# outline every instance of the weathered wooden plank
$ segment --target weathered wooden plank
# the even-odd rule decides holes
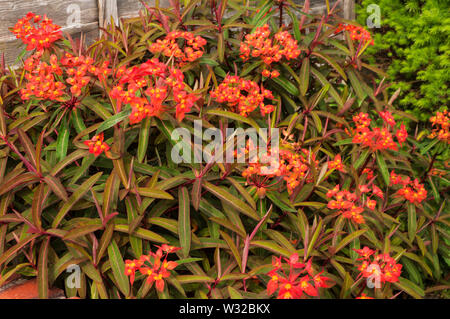
[[[136,17],[139,16],[139,11],[144,8],[140,0],[117,0],[118,11],[119,17],[124,18]],[[170,4],[169,0],[160,0],[159,3],[160,3],[160,7],[168,7],[171,5]],[[150,7],[155,5],[155,1],[146,1],[146,2]]]
[[[33,12],[41,15],[45,14],[57,24],[63,27],[70,28],[78,25],[83,26],[98,21],[98,8],[95,0],[53,0],[49,1],[43,0],[0,0],[0,29],[0,42],[7,41],[15,36],[7,29],[14,26],[18,19],[24,16],[29,12]]]
[[[63,31],[75,36],[81,33],[88,34],[87,39],[94,39],[98,33],[98,26],[103,26],[105,22],[109,22],[112,15],[117,24],[118,18],[126,18],[139,16],[139,11],[144,7],[139,0],[0,0],[0,16],[2,17],[0,21],[0,54],[4,53],[8,64],[13,64],[17,56],[24,47],[7,28],[14,26],[18,19],[26,14],[30,11],[41,15],[45,14],[52,19],[57,24],[63,26]],[[354,0],[342,0],[340,6],[345,18],[354,18]],[[326,11],[325,0],[310,0],[311,13],[321,13]],[[160,0],[160,5],[167,7],[171,6],[169,0]],[[154,0],[145,0],[151,7],[155,4]],[[305,0],[294,0],[296,3],[303,4]],[[335,1],[330,1],[330,6],[334,5]]]

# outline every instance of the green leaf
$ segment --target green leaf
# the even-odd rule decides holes
[[[151,118],[148,118],[148,117],[143,120],[140,128],[139,139],[137,154],[137,156],[138,162],[142,163],[144,159],[147,152],[148,145],[150,133],[150,130]]]
[[[363,229],[353,232],[342,239],[336,247],[335,249],[335,253],[336,253],[347,245],[354,240],[363,234],[368,230],[366,229]]]
[[[408,218],[408,237],[411,242],[415,237],[416,235],[417,226],[416,209],[416,208],[414,204],[410,203],[407,204]]]
[[[243,296],[237,291],[239,290],[237,290],[231,286],[228,286],[227,288],[231,299],[243,299]]]
[[[212,109],[214,110],[209,110],[206,112],[207,114],[216,115],[220,117],[223,117],[231,119],[237,121],[249,124],[253,127],[258,130],[260,128],[258,124],[252,119],[233,112],[225,111],[217,109]]]
[[[68,200],[64,204],[59,211],[52,224],[52,228],[57,228],[60,223],[76,202],[88,192],[101,176],[103,172],[99,172],[92,176],[87,180],[80,185]]]
[[[214,279],[208,276],[204,275],[180,275],[174,278],[181,284],[198,283],[203,283],[214,282]]]
[[[183,187],[178,190],[179,203],[178,230],[180,242],[180,245],[182,249],[182,253],[185,258],[190,255],[189,254],[191,243],[191,230],[190,213],[190,209],[189,196],[188,191],[186,187]]]
[[[64,201],[68,201],[68,195],[65,188],[64,187],[58,178],[51,175],[48,175],[44,177],[44,179],[47,184],[55,194],[56,195]]]
[[[0,256],[0,266],[4,263],[12,256],[17,253],[26,245],[31,241],[35,239],[41,235],[39,234],[33,234],[29,236],[25,238],[24,238],[15,245],[10,248]]]
[[[38,287],[39,299],[47,299],[48,297],[49,280],[48,279],[48,249],[50,241],[49,235],[41,244],[39,251],[38,262],[38,278],[37,276]]]
[[[413,297],[417,299],[422,299],[425,295],[424,290],[419,287],[412,282],[402,277],[399,277],[399,282],[396,282],[392,284],[397,287],[399,289],[404,291]]]
[[[159,243],[164,243],[168,244],[169,242],[163,237],[149,230],[142,228],[137,228],[130,234],[129,231],[129,225],[123,224],[119,224],[114,226],[114,230],[121,232],[127,233],[146,240]]]
[[[370,149],[366,149],[360,154],[353,165],[353,166],[356,170],[360,168],[363,164],[367,158],[370,153]]]
[[[112,240],[108,248],[108,253],[109,259],[111,266],[112,271],[115,279],[121,292],[126,296],[128,296],[130,292],[130,287],[128,279],[125,273],[125,265],[115,240]]]
[[[256,211],[244,202],[238,198],[232,195],[222,187],[216,186],[204,180],[204,188],[231,206],[239,211],[255,220],[259,220],[260,219]]]
[[[305,257],[306,260],[310,255],[318,238],[320,233],[322,229],[323,221],[321,218],[309,242]]]
[[[174,199],[172,195],[167,192],[156,188],[148,187],[138,187],[137,190],[138,193],[142,196],[154,198],[163,199],[173,200]]]
[[[288,80],[282,76],[280,76],[276,78],[272,78],[271,81],[275,82],[290,94],[294,96],[298,96],[300,93],[300,92],[297,87]]]
[[[108,129],[121,122],[128,117],[131,113],[131,109],[127,109],[110,117],[99,126],[95,134],[96,135]]]
[[[219,231],[223,239],[224,239],[232,253],[242,273],[243,270],[242,267],[242,259],[240,254],[235,244],[230,236],[226,233],[222,231]]]
[[[92,96],[88,96],[82,100],[82,104],[88,107],[89,108],[104,120],[106,120],[113,116],[112,115],[102,104],[98,102],[96,98]]]
[[[61,125],[58,133],[56,151],[56,156],[58,160],[59,161],[63,159],[67,154],[69,138],[70,132],[66,119],[64,119]]]
[[[386,186],[388,186],[390,183],[390,175],[384,158],[382,154],[381,153],[377,153],[376,156],[376,160],[381,173],[384,180]]]
[[[300,92],[302,96],[305,96],[308,89],[309,82],[309,78],[310,74],[309,75],[310,62],[308,57],[307,57],[303,59],[300,71],[300,82],[301,80],[300,87]]]

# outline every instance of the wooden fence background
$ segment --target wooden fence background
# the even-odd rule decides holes
[[[99,31],[99,26],[109,21],[111,16],[117,18],[127,18],[137,16],[139,11],[144,7],[139,0],[0,0],[0,16],[2,17],[0,21],[0,54],[5,53],[6,63],[10,65],[14,64],[17,56],[22,50],[23,46],[7,28],[14,26],[18,19],[22,17],[30,11],[41,15],[45,14],[57,24],[62,26],[64,31],[72,35],[76,35],[81,33],[85,34],[87,38],[97,38]],[[354,18],[354,0],[343,0],[340,5],[345,18],[350,19]],[[311,0],[311,11],[318,13],[325,10],[326,6],[326,0]],[[160,0],[160,6],[169,6],[169,0]],[[154,5],[155,0],[145,0],[150,6]],[[295,2],[302,4],[305,0],[296,0]]]

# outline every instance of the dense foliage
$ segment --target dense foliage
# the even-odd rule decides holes
[[[411,1],[395,0],[383,0],[375,2],[368,0],[359,1],[357,9],[358,22],[365,25],[368,17],[376,11],[367,8],[374,4],[379,6],[381,15],[380,28],[370,29],[374,32],[375,45],[366,52],[374,56],[373,60],[387,70],[389,80],[393,81],[391,88],[392,92],[400,88],[401,92],[397,101],[400,107],[413,115],[421,121],[427,121],[435,111],[448,106],[450,102],[449,88],[450,78],[450,2],[446,0],[415,0]]]
[[[170,9],[147,7],[140,16],[107,28],[97,42],[87,46],[64,35],[50,19],[29,13],[10,30],[25,43],[28,56],[19,69],[2,67],[0,81],[0,284],[15,274],[38,278],[40,297],[47,298],[49,286],[63,287],[68,297],[95,298],[271,298],[421,298],[433,295],[448,297],[449,277],[448,163],[441,159],[450,142],[448,112],[437,113],[424,131],[410,131],[402,122],[405,113],[394,108],[398,93],[389,96],[384,80],[372,85],[371,79],[379,79],[380,70],[364,61],[364,51],[373,44],[369,31],[340,18],[335,5],[323,16],[309,15],[308,0],[303,8],[286,1],[188,1],[182,5],[174,0]],[[187,161],[193,157],[183,153],[186,162],[174,162],[173,151],[194,141],[172,139],[178,127],[199,137],[194,125],[197,119],[207,128],[275,128],[280,130],[278,150],[268,141],[277,135],[265,136],[258,145],[248,143],[231,155],[245,158],[245,162]],[[67,279],[76,264],[81,268],[78,288],[67,284]],[[267,151],[249,159],[252,149],[266,147]],[[208,155],[222,155],[216,150]]]

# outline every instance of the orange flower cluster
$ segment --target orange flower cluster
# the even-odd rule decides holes
[[[351,220],[358,224],[365,223],[362,213],[366,207],[370,210],[374,210],[376,206],[377,202],[369,196],[368,196],[370,192],[377,197],[383,199],[383,194],[380,188],[373,184],[371,189],[368,185],[360,185],[359,190],[359,197],[356,192],[351,192],[347,190],[340,190],[340,185],[336,185],[333,189],[328,191],[326,195],[329,198],[335,198],[329,201],[327,207],[330,209],[336,210],[346,218]]]
[[[142,275],[147,276],[146,282],[151,286],[155,283],[156,289],[160,292],[164,290],[165,283],[163,279],[170,277],[170,270],[172,270],[178,266],[177,262],[167,260],[168,255],[182,249],[180,248],[163,244],[155,253],[151,252],[147,255],[143,255],[138,259],[125,261],[125,275],[130,277],[130,282],[132,286],[135,279],[135,274],[138,269]]]
[[[450,130],[449,132],[450,124],[450,116],[449,111],[445,110],[442,112],[437,112],[435,116],[430,117],[430,123],[431,121],[433,127],[436,126],[432,131],[432,132],[429,136],[429,138],[433,138],[437,137],[440,140],[448,144],[450,144]]]
[[[61,65],[65,67],[68,78],[67,77],[66,82],[71,86],[70,90],[73,95],[77,96],[81,95],[81,91],[90,81],[92,76],[96,76],[100,81],[104,81],[109,74],[111,73],[111,69],[108,69],[109,61],[105,61],[101,66],[95,66],[94,63],[95,62],[93,58],[86,56],[74,56],[68,52],[61,60]]]
[[[207,43],[205,39],[200,36],[194,36],[194,34],[190,32],[184,31],[173,31],[168,33],[166,37],[163,40],[159,39],[149,47],[152,53],[161,53],[168,57],[172,56],[177,59],[180,65],[183,65],[187,62],[192,62],[196,60],[202,56],[204,52],[204,47]],[[180,48],[177,42],[178,39],[182,39],[185,41],[185,45],[184,50]]]
[[[96,76],[99,80],[103,80],[111,71],[108,67],[108,61],[106,61],[100,66],[94,66],[94,58],[83,56],[77,56],[67,53],[59,61],[56,55],[52,54],[48,63],[42,61],[42,51],[37,51],[24,62],[25,78],[27,81],[26,86],[20,91],[22,100],[28,100],[32,96],[41,100],[46,100],[63,101],[64,99],[66,85],[62,82],[55,79],[65,77],[67,83],[70,87],[71,94],[76,97],[81,95],[82,89],[87,86],[93,76]]]
[[[38,51],[26,59],[24,67],[25,73],[25,78],[27,81],[25,88],[21,89],[20,92],[22,100],[29,100],[33,95],[36,99],[43,100],[63,101],[63,99],[65,84],[55,79],[55,75],[61,75],[62,71],[56,60],[56,56],[52,55],[50,59],[50,64],[41,61],[42,51]]]
[[[306,149],[295,151],[287,149],[280,149],[277,157],[269,146],[267,151],[257,155],[253,158],[249,158],[248,167],[242,172],[242,176],[246,178],[248,183],[257,187],[261,192],[266,193],[260,189],[272,187],[280,181],[284,180],[289,194],[292,194],[295,188],[299,185],[302,180],[306,178],[311,165],[317,166],[318,162],[313,153]],[[253,146],[250,142],[244,152],[248,154]],[[272,178],[281,178],[278,182],[272,183]],[[312,181],[311,176],[306,182]]]
[[[374,42],[369,31],[368,31],[362,27],[354,26],[356,25],[344,24],[339,24],[338,28],[336,29],[335,34],[336,34],[342,31],[348,31],[351,38],[354,42],[356,40],[364,43],[367,42],[371,45],[375,44],[374,43]]]
[[[166,110],[166,106],[162,104],[169,96],[170,90],[172,91],[174,100],[176,104],[176,117],[180,121],[184,118],[185,114],[191,110],[198,98],[195,94],[187,92],[187,87],[184,83],[184,74],[178,69],[169,69],[166,65],[155,58],[141,64],[130,68],[121,67],[116,71],[115,76],[118,80],[118,85],[114,86],[110,93],[110,97],[117,100],[117,107],[120,111],[122,104],[130,104],[132,108],[130,116],[130,124],[141,122],[146,117],[159,116]]]
[[[408,176],[403,179],[402,177],[398,175],[393,171],[391,171],[390,176],[390,185],[398,185],[399,183],[403,187],[397,191],[396,195],[404,198],[410,202],[414,204],[420,204],[424,200],[425,200],[427,196],[427,192],[423,184],[420,184],[417,178],[412,181]]]
[[[342,162],[342,159],[340,154],[338,154],[334,157],[333,161],[328,161],[328,169],[333,170],[331,169],[335,169],[341,172],[343,172],[345,173],[346,171]]]
[[[298,46],[297,41],[286,31],[281,31],[276,33],[273,38],[270,38],[270,32],[269,25],[265,24],[264,26],[256,28],[255,32],[245,35],[245,41],[240,43],[240,57],[245,61],[252,57],[260,57],[267,66],[269,66],[274,62],[279,62],[283,57],[288,60],[297,58],[300,55],[301,51]],[[274,71],[264,70],[263,76],[268,76],[275,77],[279,76],[279,71]]]
[[[261,115],[264,116],[274,111],[275,107],[274,105],[269,105],[264,103],[264,99],[272,99],[274,98],[271,91],[258,86],[258,84],[250,80],[246,80],[237,76],[233,76],[227,75],[221,84],[214,90],[210,92],[211,97],[215,99],[220,103],[225,103],[236,112],[237,111],[243,116],[247,117],[249,113],[253,112],[256,108],[260,108]]]
[[[304,293],[309,296],[318,296],[318,288],[329,288],[334,284],[330,278],[322,275],[323,271],[315,275],[314,275],[312,267],[311,258],[306,264],[299,262],[299,257],[297,253],[293,253],[289,259],[280,257],[279,258],[273,257],[272,262],[273,269],[266,275],[271,276],[267,286],[267,293],[269,297],[278,290],[277,299],[298,299],[304,297]],[[283,268],[283,258],[289,267],[289,274],[287,274]]]
[[[381,128],[378,127],[370,128],[371,119],[367,113],[360,113],[352,117],[355,124],[356,128],[353,133],[353,143],[361,144],[365,147],[369,147],[373,151],[390,149],[391,150],[398,151],[398,146],[394,139],[392,132],[394,125],[396,124],[390,112],[389,111],[380,112],[380,117],[384,120],[385,126]],[[408,135],[404,125],[402,124],[400,128],[396,130],[395,135],[397,142],[401,144],[406,141]]]
[[[59,40],[62,36],[61,27],[52,23],[52,20],[46,17],[45,15],[42,17],[31,12],[29,12],[24,17],[19,20],[11,30],[12,33],[25,44],[27,45],[26,50],[29,51],[36,49],[40,51],[51,46],[53,42]]]
[[[361,274],[357,277],[363,276],[361,277],[374,279],[381,284],[388,282],[397,282],[398,278],[401,274],[402,265],[396,262],[397,261],[388,254],[379,254],[375,255],[375,251],[370,249],[370,248],[366,246],[362,249],[352,249],[360,256],[362,257],[357,260],[362,260],[362,263],[357,267]]]
[[[91,140],[88,140],[84,141],[84,144],[89,147],[89,152],[94,155],[97,156],[104,152],[108,151],[110,148],[107,143],[104,142],[104,135],[105,134],[101,133],[99,135],[95,135]]]

